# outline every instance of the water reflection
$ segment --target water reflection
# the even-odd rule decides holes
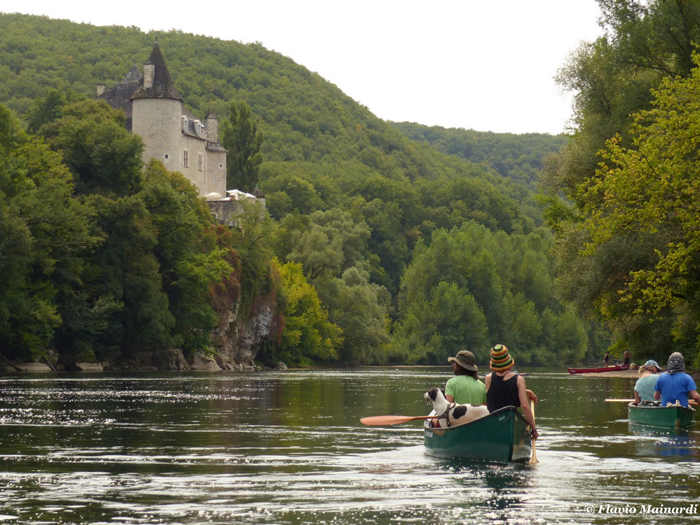
[[[639,438],[635,441],[637,456],[644,456],[652,457],[661,456],[668,456],[672,457],[679,456],[683,457],[692,456],[695,461],[700,454],[700,433],[682,429],[667,429],[655,428],[630,422],[628,424],[630,433]]]
[[[438,523],[442,524],[521,523],[651,523],[645,516],[586,515],[588,505],[692,502],[700,498],[700,465],[697,461],[698,434],[662,435],[628,427],[625,406],[610,406],[603,399],[627,397],[633,382],[622,379],[569,378],[565,371],[531,372],[527,383],[541,398],[536,415],[542,437],[537,446],[539,465],[494,465],[437,458],[425,455],[420,421],[392,427],[364,427],[358,422],[362,416],[386,414],[423,415],[429,410],[421,395],[430,387],[443,384],[452,374],[448,366],[440,368],[346,370],[273,372],[258,374],[188,374],[0,376],[0,522],[29,524],[126,522],[137,524],[353,524]],[[657,516],[656,523],[675,523],[672,516]]]

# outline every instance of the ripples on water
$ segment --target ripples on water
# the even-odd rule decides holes
[[[678,516],[640,514],[641,505],[687,506],[698,500],[697,433],[672,435],[629,428],[624,407],[604,404],[604,397],[627,397],[629,380],[584,380],[559,373],[533,373],[526,382],[540,397],[537,414],[541,436],[537,448],[539,465],[486,465],[434,459],[424,453],[420,422],[385,428],[361,426],[359,417],[389,413],[420,415],[428,412],[421,393],[449,379],[449,369],[372,370],[343,372],[321,371],[249,374],[190,374],[123,376],[0,376],[0,492],[0,523],[266,524],[525,523],[679,523]],[[605,503],[621,509],[637,509],[636,514],[612,514],[598,511]],[[587,515],[586,506],[594,506],[595,512]],[[700,511],[688,518],[697,522]]]

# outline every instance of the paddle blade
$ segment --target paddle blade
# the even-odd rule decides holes
[[[400,424],[414,420],[423,419],[431,419],[435,416],[412,416],[390,415],[384,416],[373,416],[361,418],[360,422],[369,426],[379,426]]]
[[[538,463],[538,461],[536,453],[536,440],[532,439],[532,453],[531,458],[529,463],[534,464]],[[530,399],[530,406],[532,414],[533,420],[534,422],[535,420],[535,406],[534,402]]]

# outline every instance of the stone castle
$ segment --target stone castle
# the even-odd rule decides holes
[[[159,46],[157,39],[149,59],[144,66],[142,75],[135,64],[122,82],[109,89],[102,85],[97,86],[97,100],[104,100],[114,108],[123,110],[127,118],[127,128],[142,137],[145,147],[143,154],[144,163],[154,159],[160,160],[168,170],[181,172],[199,189],[199,193],[209,201],[230,200],[226,195],[226,151],[219,143],[217,117],[211,113],[206,116],[203,122],[186,108],[182,97],[174,86]]]

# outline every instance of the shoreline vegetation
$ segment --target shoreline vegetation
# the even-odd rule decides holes
[[[232,370],[281,367],[439,365],[466,347],[483,363],[492,343],[503,341],[516,352],[523,374],[531,367],[574,366],[628,351],[639,361],[680,350],[691,369],[700,370],[700,191],[696,183],[700,110],[688,102],[700,99],[700,55],[680,42],[700,42],[700,4],[654,0],[600,1],[604,34],[573,53],[556,75],[557,84],[574,95],[572,127],[566,135],[488,133],[384,121],[317,74],[264,46],[171,31],[143,32],[134,27],[100,27],[44,17],[0,13],[0,63],[4,66],[0,105],[0,349],[11,363],[35,362],[39,369],[127,371]],[[126,113],[94,98],[102,88],[112,88],[142,68],[157,39],[175,89],[197,121],[218,114],[230,188],[265,196],[264,209],[244,206],[234,223],[219,223],[196,188],[179,170],[189,169],[190,150],[152,157],[138,133],[130,133]],[[631,373],[605,372],[598,377],[637,377]]]
[[[262,366],[252,363],[234,370],[218,369],[201,367],[201,368],[194,367],[188,370],[128,370],[134,372],[179,372],[188,371],[195,372],[208,371],[212,372],[239,371],[243,372],[280,370],[289,371],[312,370],[373,369],[393,369],[398,372],[403,369],[432,369],[439,368],[444,365],[373,365],[353,366],[322,366],[300,367],[287,367],[283,365],[276,368]],[[73,370],[58,370],[45,363],[10,363],[4,358],[0,364],[0,376],[4,373],[54,373],[58,374],[80,372],[90,373],[99,372],[111,372],[117,370],[105,370],[100,363],[81,363]],[[600,378],[612,378],[635,379],[639,378],[638,369],[598,373],[591,373],[571,375],[564,369],[559,373],[573,377]],[[687,373],[695,380],[700,380],[700,371],[688,371]],[[539,367],[534,367],[523,373],[534,374]],[[444,366],[446,374],[450,373],[449,364]]]

